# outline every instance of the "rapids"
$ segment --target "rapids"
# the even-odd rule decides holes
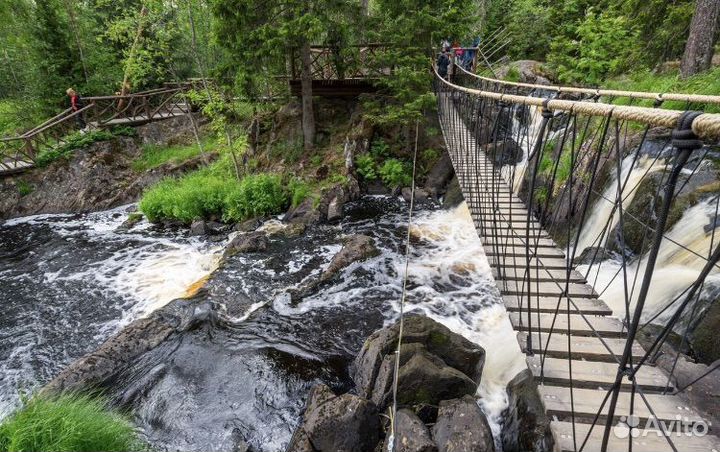
[[[314,383],[323,382],[340,392],[352,388],[348,367],[368,334],[397,320],[404,267],[404,240],[407,228],[407,205],[399,199],[369,196],[347,206],[342,224],[317,226],[298,237],[272,236],[267,252],[233,255],[211,275],[207,283],[190,302],[211,312],[206,321],[183,333],[172,336],[124,370],[107,388],[108,397],[131,411],[144,437],[156,448],[168,450],[231,450],[242,441],[261,451],[278,451],[286,445],[299,419],[308,390]],[[180,296],[217,266],[220,247],[178,234],[157,231],[144,222],[129,233],[113,232],[127,215],[122,208],[107,212],[77,216],[44,216],[11,221],[0,228],[0,272],[5,288],[0,301],[11,315],[1,319],[0,352],[5,377],[0,382],[0,400],[5,414],[18,404],[17,388],[32,389],[46,382],[72,360],[93,349],[122,326]],[[495,285],[480,242],[464,204],[453,210],[425,210],[417,212],[413,222],[406,312],[422,312],[486,348],[487,359],[478,397],[496,435],[499,431],[502,410],[507,406],[505,384],[526,366]],[[292,303],[286,291],[321,273],[341,246],[345,234],[365,234],[374,238],[381,255],[349,266],[337,277],[297,304]],[[268,231],[278,228],[273,219],[264,226]]]

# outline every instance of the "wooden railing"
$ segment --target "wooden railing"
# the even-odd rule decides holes
[[[0,138],[0,173],[9,173],[33,166],[37,157],[41,152],[64,144],[73,130],[79,129],[77,116],[81,116],[90,127],[97,128],[110,127],[118,125],[136,125],[189,113],[189,106],[185,98],[185,93],[189,88],[183,85],[177,87],[157,89],[124,95],[100,96],[87,97],[83,99],[88,105],[77,111],[66,110],[35,127],[17,136]]]

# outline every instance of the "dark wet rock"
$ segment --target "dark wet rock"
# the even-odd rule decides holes
[[[294,434],[288,451],[349,452],[356,452],[373,451],[379,441],[380,427],[380,421],[377,410],[371,402],[351,394],[344,394],[336,397],[329,387],[322,385],[317,385],[311,390],[303,417],[303,421]]]
[[[246,233],[240,234],[233,238],[227,246],[224,253],[226,256],[238,253],[244,253],[261,252],[267,250],[268,244],[269,242],[264,232],[250,232]]]
[[[128,217],[120,226],[116,228],[115,232],[121,233],[123,232],[127,232],[140,222],[141,222],[144,217],[142,214],[133,212]]]
[[[261,218],[253,218],[236,224],[233,228],[234,231],[245,232],[250,232],[254,231],[261,226],[263,222]]]
[[[485,352],[482,348],[459,335],[454,333],[443,325],[427,317],[413,315],[405,318],[403,337],[403,344],[421,344],[427,351],[440,359],[447,365],[461,372],[478,384],[479,384],[485,359]],[[387,356],[393,356],[397,346],[399,323],[373,333],[365,342],[361,350],[355,359],[351,372],[359,395],[369,398],[373,396],[373,390],[382,365]]]
[[[603,247],[588,247],[583,250],[579,256],[575,257],[573,261],[573,265],[588,265],[616,257],[616,254]]]
[[[452,399],[476,392],[478,384],[460,371],[446,364],[442,359],[428,351],[424,344],[418,343],[403,344],[401,349],[397,396],[398,403],[402,406],[437,405],[441,400]],[[390,354],[385,356],[379,370],[372,393],[371,399],[382,412],[392,401],[392,387],[395,364],[395,354]]]
[[[191,321],[194,309],[191,302],[187,300],[177,300],[156,311],[145,318],[136,320],[124,328],[116,335],[110,338],[95,351],[73,362],[43,388],[43,392],[56,393],[64,391],[81,391],[101,387],[136,358],[158,346],[173,334],[184,330]]]
[[[195,139],[191,119],[188,115],[160,121],[152,122],[136,128],[137,134],[143,144],[160,145],[168,145],[192,143]],[[201,114],[194,114],[192,118],[195,123],[198,128],[207,122]]]
[[[339,196],[337,196],[332,198],[332,199],[328,205],[327,212],[327,221],[332,222],[336,221],[342,218],[343,214],[344,203],[344,199]]]
[[[467,395],[461,398],[450,400],[445,400],[440,403],[437,420],[433,428],[433,437],[438,447],[438,452],[494,452],[495,448],[492,433],[486,417],[477,404],[474,397]]]
[[[440,158],[431,169],[427,176],[425,184],[425,189],[429,196],[437,198],[445,192],[447,186],[453,177],[454,175],[454,169],[450,158],[447,152],[444,152]]]
[[[190,226],[190,235],[195,236],[203,236],[209,234],[210,230],[205,221],[201,219],[197,219],[192,222]]]
[[[701,315],[701,319],[693,329],[690,335],[690,346],[695,354],[702,363],[709,364],[720,359],[720,334],[717,333],[720,331],[720,304],[716,301],[709,306],[709,308]]]
[[[339,184],[331,188],[323,191],[319,202],[317,208],[320,214],[321,221],[325,221],[332,222],[341,219],[343,215],[345,203],[350,200],[350,195],[343,185]]]
[[[504,140],[487,144],[480,147],[488,156],[492,160],[499,165],[513,165],[522,161],[524,156],[524,151],[514,140]]]
[[[437,452],[437,448],[435,443],[432,439],[429,431],[427,427],[417,415],[411,411],[406,409],[401,409],[396,413],[395,420],[395,434],[393,450],[397,452]],[[383,450],[388,450],[389,442],[389,435],[388,435],[383,446]]]
[[[464,197],[458,181],[457,177],[454,177],[448,185],[446,192],[443,198],[442,207],[448,209],[456,207],[464,201]]]
[[[349,201],[353,201],[358,199],[362,196],[360,185],[357,179],[353,175],[348,175],[347,189]]]
[[[321,215],[316,205],[315,207],[315,200],[311,198],[307,198],[297,206],[289,210],[283,217],[284,222],[308,224],[313,224],[321,221]]]
[[[421,188],[416,187],[414,192],[415,204],[417,205],[421,205],[429,203],[430,201],[428,192]],[[409,203],[411,199],[412,194],[412,190],[410,187],[406,187],[401,190],[401,194],[404,200]]]
[[[368,236],[358,234],[346,237],[342,248],[332,259],[328,267],[323,273],[320,278],[321,281],[327,281],[346,267],[355,262],[360,262],[375,256],[379,255],[380,251],[376,247],[372,238]]]
[[[553,436],[550,427],[550,419],[547,415],[535,381],[531,372],[527,369],[522,371],[508,384],[507,389],[509,400],[509,404],[501,434],[502,445],[505,452],[548,452],[553,450],[554,444]]]
[[[382,182],[378,180],[372,181],[366,181],[366,190],[367,194],[372,195],[387,195],[391,193],[391,190],[382,184]]]

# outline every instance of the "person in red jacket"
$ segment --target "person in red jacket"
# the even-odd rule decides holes
[[[72,88],[68,88],[66,92],[70,100],[71,108],[74,113],[80,110],[84,107],[83,101],[79,94]],[[84,118],[84,113],[82,112],[75,115],[76,122],[80,128],[81,133],[85,133],[87,130],[87,125]]]

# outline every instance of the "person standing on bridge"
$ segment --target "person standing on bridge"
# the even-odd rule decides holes
[[[68,88],[66,92],[70,100],[71,108],[73,112],[77,112],[84,107],[83,101],[79,94],[72,88]],[[83,134],[87,132],[87,125],[84,118],[84,113],[80,112],[75,115],[75,119],[77,123],[80,128],[80,132]]]
[[[438,73],[443,79],[447,79],[448,71],[448,67],[450,64],[450,60],[445,49],[444,48],[438,57],[437,62],[437,67]]]

